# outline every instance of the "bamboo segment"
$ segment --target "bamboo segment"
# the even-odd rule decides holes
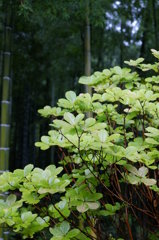
[[[3,96],[2,94],[2,99],[9,99],[10,89],[10,78],[8,77],[3,77],[3,85],[2,92]]]
[[[1,131],[0,146],[1,146],[0,150],[3,149],[8,149],[9,147],[9,141],[8,137],[10,129],[10,125],[2,125],[1,123],[0,128],[1,126]]]
[[[5,62],[3,63],[5,63],[4,66],[3,72],[3,76],[8,76],[8,74],[10,71],[10,61],[11,53],[9,52],[5,52],[3,53]]]
[[[4,171],[8,169],[8,162],[7,161],[9,157],[9,149],[1,149],[0,154],[0,159],[1,157],[2,161],[0,161],[0,169],[4,169]]]
[[[4,125],[1,124],[9,124],[10,120],[9,115],[10,117],[10,102],[5,100],[1,101],[1,123],[0,125],[3,129]],[[6,88],[4,92],[5,94],[6,90]]]

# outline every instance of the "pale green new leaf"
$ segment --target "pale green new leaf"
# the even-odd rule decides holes
[[[68,93],[67,91],[65,95],[67,99],[68,100],[72,103],[74,103],[76,99],[76,93],[72,91],[68,91]]]
[[[75,228],[75,229],[70,230],[67,234],[66,237],[71,238],[73,238],[77,236],[80,232],[80,230]]]
[[[99,140],[103,143],[107,141],[106,140],[108,136],[108,135],[107,131],[103,129],[104,130],[100,130],[98,133]]]
[[[28,164],[30,165],[25,166],[24,170],[24,174],[25,178],[29,173],[31,173],[32,170],[34,166],[32,164]]]
[[[158,59],[159,59],[159,51],[155,50],[156,49],[151,49],[152,54]]]
[[[7,197],[6,202],[6,204],[9,206],[13,205],[16,201],[16,195],[12,194],[11,194]]]
[[[156,180],[155,179],[143,178],[140,180],[147,186],[151,186],[156,184]]]
[[[139,58],[136,60],[125,61],[123,62],[131,66],[137,66],[144,61],[144,58]]]
[[[64,119],[69,123],[72,125],[75,125],[75,117],[72,113],[68,112],[67,111],[64,115]]]

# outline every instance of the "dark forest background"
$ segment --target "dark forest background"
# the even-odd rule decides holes
[[[47,105],[54,106],[58,98],[64,97],[66,90],[74,90],[78,93],[84,91],[83,87],[78,84],[79,77],[84,74],[84,46],[86,18],[86,1],[82,0],[5,0],[0,2],[0,47],[1,51],[0,66],[1,75],[0,86],[0,99],[2,99],[4,88],[9,91],[10,107],[11,111],[10,120],[11,125],[9,142],[10,148],[10,169],[20,168],[30,163],[43,167],[50,163],[57,160],[58,156],[57,151],[45,151],[43,152],[35,147],[34,143],[39,140],[41,135],[47,133],[48,129],[48,120],[40,117],[37,110]],[[159,41],[159,1],[155,0],[122,0],[118,1],[110,0],[89,0],[89,12],[91,35],[91,58],[92,72],[118,65],[123,66],[124,60],[135,59],[141,56],[147,59],[146,61],[151,62],[151,58],[150,48],[158,49]],[[3,79],[8,58],[10,62],[8,71],[11,79],[9,90],[5,85]]]

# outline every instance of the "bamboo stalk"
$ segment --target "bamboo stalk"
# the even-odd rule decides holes
[[[91,74],[91,40],[90,25],[90,21],[89,16],[90,12],[89,7],[89,0],[87,0],[86,3],[86,14],[85,31],[85,74],[86,76],[90,76]],[[91,87],[86,85],[85,88],[85,92],[86,92],[91,94],[92,92]]]
[[[5,22],[3,38],[4,43],[3,44],[2,58],[1,77],[1,94],[0,111],[1,109],[0,118],[0,174],[4,173],[3,172],[8,170],[9,166],[9,148],[10,130],[11,108],[11,43],[12,27],[11,29],[12,13],[11,7],[12,2],[10,1],[5,1],[3,2],[3,6],[5,13]],[[3,240],[7,240],[9,232],[5,229],[3,225],[1,225],[0,228],[0,239]],[[6,194],[0,197],[4,199],[6,198]]]
[[[156,6],[156,0],[152,0],[152,6],[153,20],[154,29],[155,39],[155,47],[158,51],[158,23],[157,19]]]
[[[4,8],[6,12],[5,15],[4,39],[4,48],[2,58],[3,56],[2,62],[3,60],[2,75],[2,80],[1,89],[2,87],[1,93],[2,91],[1,98],[1,108],[0,127],[0,170],[4,170],[2,171],[8,170],[9,162],[9,146],[10,126],[11,105],[11,79],[10,75],[11,63],[11,39],[12,29],[10,25],[11,25],[11,3],[10,1],[7,5],[6,1],[4,4]]]
[[[85,30],[85,47],[84,45],[85,49],[85,67],[84,72],[86,76],[90,76],[91,74],[91,39],[90,22],[90,16],[89,18],[90,12],[89,0],[87,0],[86,3],[86,13]],[[85,86],[85,93],[90,93],[88,94],[92,95],[92,88],[90,86],[86,85]],[[88,114],[87,112],[87,117],[91,117],[92,115],[92,114],[90,111]]]

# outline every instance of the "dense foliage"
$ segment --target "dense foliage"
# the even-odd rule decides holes
[[[41,137],[41,141],[35,144],[43,150],[57,145],[61,152],[61,160],[58,167],[51,165],[44,170],[28,165],[22,170],[18,169],[13,172],[6,172],[0,176],[0,191],[12,193],[4,200],[0,200],[0,224],[5,223],[25,238],[61,240],[78,239],[133,239],[158,239],[158,230],[159,224],[158,220],[159,212],[158,205],[159,201],[158,194],[159,190],[158,183],[158,166],[159,124],[158,120],[159,114],[159,89],[158,85],[159,79],[159,52],[152,49],[152,53],[158,61],[153,64],[146,64],[142,57],[125,63],[138,69],[136,71],[126,68],[115,67],[110,69],[106,69],[101,72],[95,72],[91,77],[81,77],[79,82],[93,87],[94,92],[92,97],[88,93],[76,95],[73,91],[66,92],[65,98],[59,99],[56,107],[46,106],[38,112],[43,116],[52,118],[51,128],[47,135]],[[138,224],[142,230],[142,234],[138,235]],[[149,76],[145,77],[146,71]]]

